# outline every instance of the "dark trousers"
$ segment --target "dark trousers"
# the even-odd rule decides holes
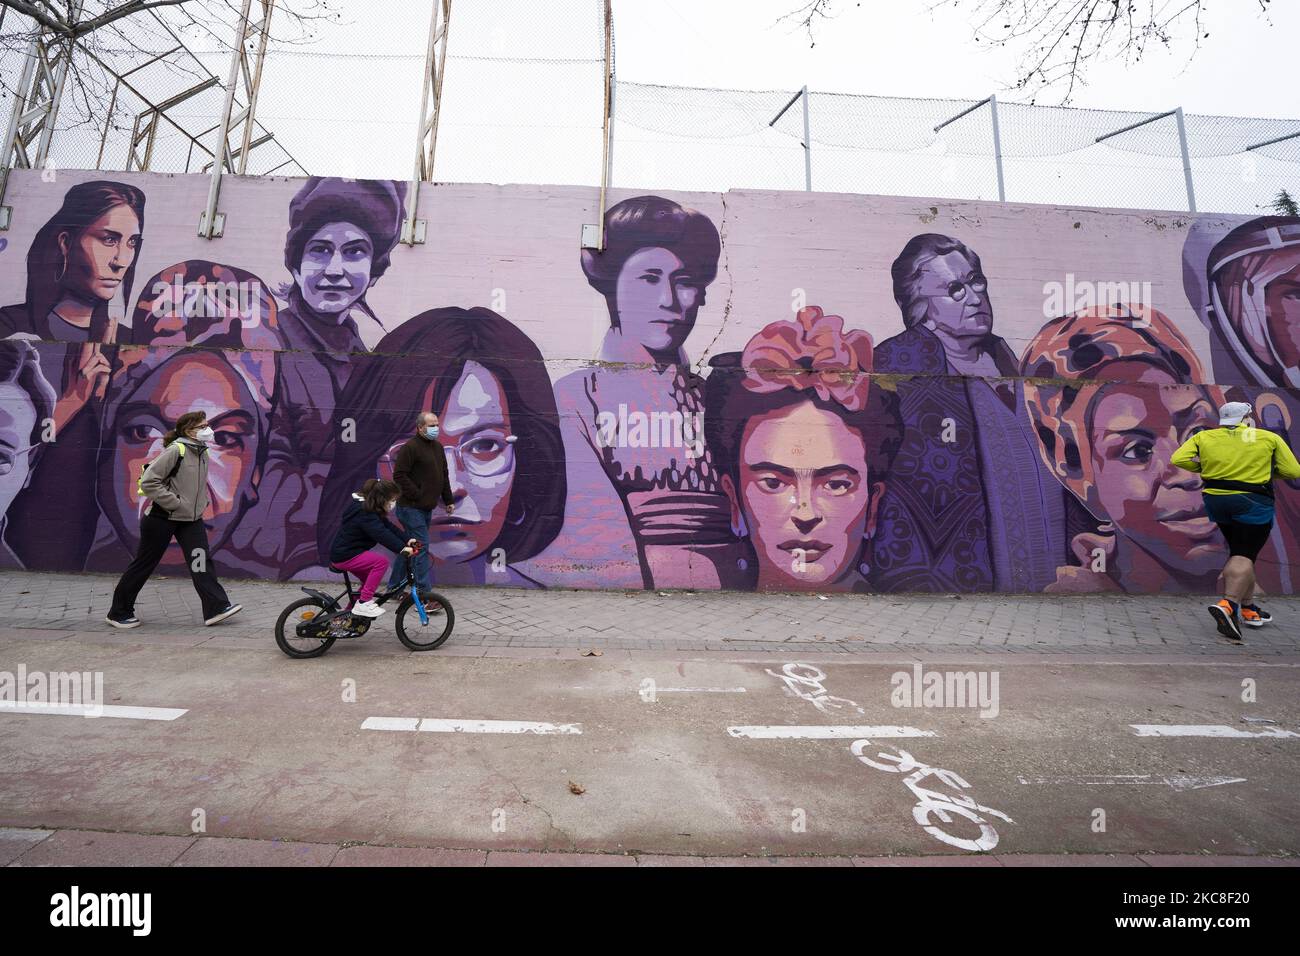
[[[134,614],[135,601],[141,589],[161,561],[173,537],[181,545],[194,587],[200,597],[204,619],[211,618],[231,604],[216,575],[203,520],[183,522],[153,515],[154,505],[140,519],[140,540],[135,557],[123,574],[116,587],[109,615],[118,619]]]
[[[431,578],[428,552],[429,526],[432,515],[431,510],[403,506],[399,504],[395,510],[395,515],[409,538],[413,538],[420,542],[422,551],[412,559],[417,587],[422,591],[431,589]],[[389,588],[401,587],[405,584],[408,558],[399,554],[393,563],[389,581]]]

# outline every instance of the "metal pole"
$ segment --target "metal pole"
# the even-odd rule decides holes
[[[812,192],[811,165],[811,150],[809,104],[809,95],[807,86],[802,87],[805,161],[805,190]]]
[[[120,79],[115,85],[110,101],[109,107],[106,115],[104,129],[98,154],[95,169],[100,170],[102,165],[107,136],[110,128],[113,115],[118,94],[121,84]]]
[[[198,236],[209,239],[216,237],[215,220],[222,175],[228,154],[228,137],[238,75],[248,23],[251,0],[243,0],[241,20],[238,26],[236,42],[232,51],[231,62],[221,123],[217,131],[217,139],[207,205],[199,226]]]
[[[612,186],[613,152],[615,142],[613,134],[614,122],[616,115],[616,98],[617,84],[616,75],[611,75],[610,86],[610,99],[609,114],[610,132],[608,139],[606,168],[607,168],[609,185]]]
[[[246,173],[248,157],[251,150],[252,137],[255,121],[256,109],[267,46],[269,38],[269,22],[274,9],[274,0],[261,0],[263,11],[263,17],[260,27],[260,37],[254,74],[248,89],[248,109],[244,127],[244,133],[239,158],[238,174],[242,175]]]
[[[3,202],[9,176],[13,163],[15,146],[23,114],[26,110],[27,98],[32,82],[38,58],[38,45],[35,38],[29,45],[22,73],[12,101],[12,112],[3,145],[3,152],[0,156],[0,202]],[[0,229],[8,229],[8,215],[0,210]]]
[[[989,100],[991,115],[999,201],[1005,202],[1006,198],[1005,193],[1004,175],[999,121],[998,117],[996,95],[990,95]]]
[[[417,219],[420,185],[424,181],[432,181],[436,151],[437,132],[440,116],[440,107],[450,13],[451,0],[432,0],[429,28],[422,84],[421,103],[417,129],[417,139],[413,170],[406,198],[407,215],[402,227],[401,242],[413,245],[424,241],[421,221]],[[439,21],[441,12],[441,42],[439,45]],[[433,107],[430,115],[430,98]]]
[[[1192,174],[1183,111],[1179,106],[1174,112],[1175,114],[1182,156],[1189,212],[1196,213],[1196,208]]]
[[[52,90],[50,103],[33,165],[37,167],[43,167],[47,161],[55,124],[75,46],[75,41],[69,38],[65,43],[60,45],[61,54],[57,67]],[[74,20],[80,16],[83,4],[79,0],[70,7],[70,19]]]
[[[1300,131],[1287,134],[1245,147],[1245,151],[1250,151],[1296,138],[1300,136]]]
[[[604,100],[602,142],[602,179],[600,191],[598,219],[598,246],[602,251],[605,246],[605,215],[609,180],[611,112],[612,102],[611,62],[612,52],[612,21],[611,0],[605,0],[604,7],[605,47],[604,78]]]

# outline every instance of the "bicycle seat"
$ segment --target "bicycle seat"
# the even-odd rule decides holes
[[[328,564],[328,568],[331,572],[338,573],[346,574],[347,572],[343,569],[337,566],[333,563]]]

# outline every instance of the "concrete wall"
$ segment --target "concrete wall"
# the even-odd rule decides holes
[[[207,523],[213,558],[223,576],[318,578],[343,506],[366,478],[385,477],[420,408],[439,413],[457,512],[433,515],[430,550],[436,582],[517,586],[979,591],[1212,591],[1225,553],[1218,532],[1203,514],[1196,477],[1168,467],[1169,454],[1198,427],[1213,426],[1224,396],[1255,401],[1261,424],[1285,432],[1300,405],[1300,221],[778,192],[652,195],[613,191],[604,253],[581,253],[580,226],[597,218],[593,189],[437,185],[420,193],[429,241],[414,247],[396,244],[406,185],[384,181],[227,179],[222,190],[225,236],[209,242],[194,235],[209,183],[197,176],[15,172],[8,193],[14,220],[0,247],[0,391],[0,496],[5,564],[39,570],[120,570],[136,547],[139,470],[162,450],[162,433],[181,411],[205,410],[218,435],[209,450]],[[1289,593],[1298,492],[1279,487],[1279,527],[1260,561],[1268,591]],[[163,569],[184,573],[179,549]]]

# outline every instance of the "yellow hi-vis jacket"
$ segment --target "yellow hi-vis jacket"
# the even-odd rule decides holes
[[[1203,493],[1215,495],[1240,493],[1255,490],[1271,495],[1268,486],[1274,476],[1289,479],[1300,478],[1300,464],[1285,442],[1275,433],[1254,426],[1239,425],[1205,430],[1194,435],[1181,445],[1170,458],[1171,464],[1188,471],[1199,473],[1207,483]],[[1230,482],[1258,486],[1254,489],[1210,487],[1213,482]]]

